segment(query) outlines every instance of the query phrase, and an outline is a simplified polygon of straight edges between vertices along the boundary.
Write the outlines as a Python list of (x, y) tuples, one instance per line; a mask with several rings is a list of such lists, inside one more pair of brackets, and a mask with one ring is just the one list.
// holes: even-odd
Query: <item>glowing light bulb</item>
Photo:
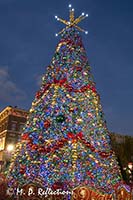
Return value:
[(88, 34), (88, 31), (85, 31), (85, 34)]
[(7, 147), (7, 151), (10, 152), (14, 150), (14, 145), (13, 144), (9, 144)]
[(55, 36), (57, 37), (58, 35), (56, 32)]
[(69, 8), (73, 7), (71, 6), (73, 5), (69, 4)]
[(55, 20), (56, 19), (59, 17), (55, 16)]
[(74, 8), (71, 10), (74, 11)]
[(86, 14), (86, 17), (88, 17), (88, 14)]
[(82, 15), (83, 16), (86, 14), (83, 12)]

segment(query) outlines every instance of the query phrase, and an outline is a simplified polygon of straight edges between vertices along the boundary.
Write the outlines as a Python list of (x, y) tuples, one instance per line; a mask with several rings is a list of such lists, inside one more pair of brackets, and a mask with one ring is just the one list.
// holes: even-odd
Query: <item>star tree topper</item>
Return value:
[(59, 16), (55, 16), (55, 17), (57, 20), (58, 21), (59, 21), (66, 25), (66, 27), (61, 30), (58, 34), (56, 33), (55, 35), (57, 36), (63, 32), (64, 30), (69, 28), (73, 26), (74, 27), (80, 31), (85, 32), (85, 34), (88, 34), (88, 31), (86, 31), (78, 26), (77, 25), (78, 23), (87, 17), (88, 17), (88, 14), (85, 15), (84, 11), (80, 16), (75, 19), (74, 13), (74, 9), (72, 7), (70, 3), (69, 8), (69, 14), (70, 12), (69, 17), (69, 21), (63, 19), (58, 17)]

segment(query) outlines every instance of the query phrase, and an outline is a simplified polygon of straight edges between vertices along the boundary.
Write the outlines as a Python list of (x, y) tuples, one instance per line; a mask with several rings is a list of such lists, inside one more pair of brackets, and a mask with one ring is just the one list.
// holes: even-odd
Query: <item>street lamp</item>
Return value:
[(11, 158), (12, 154), (15, 149), (15, 145), (11, 143), (7, 144), (5, 151), (5, 166), (3, 170), (7, 171), (5, 170), (7, 170), (10, 163)]
[(15, 148), (15, 145), (13, 144), (7, 144), (5, 150), (3, 152), (3, 160), (0, 160), (0, 172), (4, 171), (7, 167), (6, 167), (9, 162), (11, 158), (11, 155)]
[(14, 149), (14, 145), (12, 144), (8, 144), (7, 149), (7, 150), (9, 153), (13, 151)]

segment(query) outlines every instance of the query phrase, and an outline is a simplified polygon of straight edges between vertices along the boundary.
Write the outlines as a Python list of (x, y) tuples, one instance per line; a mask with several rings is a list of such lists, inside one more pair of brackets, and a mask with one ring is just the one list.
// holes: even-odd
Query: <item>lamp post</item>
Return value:
[(7, 145), (6, 146), (4, 151), (3, 149), (3, 153), (2, 160), (0, 160), (0, 173), (4, 171), (6, 167), (6, 166), (9, 161), (11, 157), (11, 153), (13, 152), (15, 148), (14, 144), (9, 144)]
[(8, 166), (9, 165), (12, 154), (13, 150), (14, 152), (15, 146), (14, 144), (10, 144), (10, 143), (6, 145), (5, 154), (4, 158), (5, 156), (5, 166), (3, 170), (6, 171)]

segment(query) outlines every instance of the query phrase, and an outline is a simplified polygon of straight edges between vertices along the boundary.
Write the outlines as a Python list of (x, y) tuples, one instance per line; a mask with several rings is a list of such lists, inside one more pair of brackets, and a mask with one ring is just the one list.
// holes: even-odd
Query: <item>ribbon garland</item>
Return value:
[(96, 92), (96, 88), (93, 86), (89, 84), (81, 87), (80, 89), (75, 89), (70, 85), (72, 84), (67, 84), (67, 82), (66, 84), (67, 80), (66, 78), (59, 80), (58, 80), (54, 78), (53, 83), (48, 83), (39, 91), (36, 93), (36, 98), (39, 99), (44, 93), (45, 92), (46, 92), (54, 82), (54, 84), (58, 84), (59, 86), (63, 86), (68, 90), (66, 91), (73, 92), (77, 92), (75, 93), (80, 92), (84, 92), (88, 89), (92, 90), (95, 94)]
[(60, 148), (61, 148), (65, 145), (64, 144), (71, 140), (72, 142), (76, 140), (76, 141), (80, 141), (93, 152), (97, 152), (102, 158), (107, 158), (113, 154), (113, 151), (107, 152), (96, 150), (94, 146), (89, 142), (84, 139), (82, 132), (76, 133), (78, 134), (74, 134), (70, 132), (67, 134), (67, 138), (63, 138), (55, 143), (53, 145), (53, 142), (51, 147), (51, 144), (46, 146), (42, 145), (33, 144), (33, 140), (30, 138), (29, 137), (28, 133), (26, 133), (22, 136), (22, 140), (25, 141), (27, 141), (27, 143), (31, 148), (33, 151), (36, 150), (40, 153), (45, 153), (43, 152), (47, 153), (54, 152)]

